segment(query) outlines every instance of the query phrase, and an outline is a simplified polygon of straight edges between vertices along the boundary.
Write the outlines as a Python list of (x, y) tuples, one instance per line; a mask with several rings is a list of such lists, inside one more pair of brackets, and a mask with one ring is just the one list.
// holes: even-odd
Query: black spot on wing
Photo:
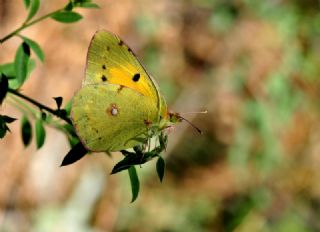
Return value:
[(132, 51), (132, 49), (131, 48), (127, 47), (128, 52), (135, 56), (137, 55)]
[(106, 69), (106, 65), (104, 63), (102, 66), (102, 69), (106, 70), (104, 69)]
[(108, 46), (106, 48), (108, 52), (110, 49), (110, 47)]
[(120, 46), (122, 46), (124, 43), (121, 39), (118, 44)]
[(101, 78), (102, 81), (105, 82), (107, 81), (107, 77), (104, 75), (102, 75)]
[(135, 82), (139, 81), (140, 77), (140, 73), (138, 73), (134, 74), (134, 76), (132, 78), (133, 81)]

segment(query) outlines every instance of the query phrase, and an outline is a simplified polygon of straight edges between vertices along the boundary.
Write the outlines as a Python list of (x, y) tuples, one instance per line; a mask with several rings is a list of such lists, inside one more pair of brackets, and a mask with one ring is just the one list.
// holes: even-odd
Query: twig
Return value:
[(34, 20), (29, 22), (29, 23), (24, 24), (9, 34), (4, 37), (0, 39), (0, 44), (4, 42), (10, 38), (17, 34), (21, 31), (28, 27), (29, 27), (34, 24), (47, 18), (52, 16), (54, 14), (62, 10), (60, 9), (56, 11), (55, 11), (40, 17)]
[(68, 123), (72, 125), (70, 118), (66, 117), (66, 116), (59, 113), (59, 110), (55, 110), (48, 107), (38, 102), (33, 99), (28, 97), (13, 89), (10, 89), (9, 87), (8, 92), (9, 92), (27, 101), (36, 106), (41, 110), (44, 110), (52, 114)]

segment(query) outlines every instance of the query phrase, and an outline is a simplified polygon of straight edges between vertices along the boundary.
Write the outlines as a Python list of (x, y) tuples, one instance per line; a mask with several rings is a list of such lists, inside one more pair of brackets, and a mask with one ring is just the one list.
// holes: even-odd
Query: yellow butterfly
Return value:
[(96, 32), (89, 47), (87, 57), (86, 76), (82, 87), (75, 95), (72, 103), (71, 116), (76, 132), (82, 143), (89, 151), (118, 151), (134, 147), (143, 141), (160, 132), (173, 124), (182, 120), (178, 113), (168, 113), (166, 103), (156, 83), (153, 79), (146, 71), (130, 48), (117, 36), (107, 31), (102, 30)]

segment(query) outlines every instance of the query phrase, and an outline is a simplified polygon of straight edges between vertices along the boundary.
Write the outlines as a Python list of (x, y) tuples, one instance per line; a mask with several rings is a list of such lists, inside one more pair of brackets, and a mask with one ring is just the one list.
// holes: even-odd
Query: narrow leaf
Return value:
[(73, 7), (73, 3), (74, 4), (71, 0), (64, 8), (64, 10), (68, 11), (72, 11)]
[(14, 118), (13, 118), (9, 116), (5, 115), (1, 115), (1, 116), (4, 120), (6, 123), (11, 123), (15, 121), (16, 120), (18, 119)]
[(82, 19), (82, 17), (79, 13), (68, 11), (61, 11), (52, 15), (52, 16), (50, 17), (59, 22), (66, 23), (71, 23), (76, 22)]
[(8, 130), (8, 128), (5, 121), (2, 116), (1, 114), (0, 116), (0, 138), (3, 138), (6, 134), (6, 133)]
[(69, 124), (65, 124), (64, 126), (63, 124), (63, 127), (67, 132), (68, 133), (73, 137), (74, 137), (78, 136), (76, 134), (73, 126)]
[(8, 131), (10, 132), (9, 127), (8, 129), (7, 123), (11, 123), (17, 119), (10, 117), (6, 115), (0, 115), (0, 138), (3, 138), (6, 134), (7, 130)]
[(23, 0), (24, 2), (25, 7), (28, 9), (30, 4), (30, 0)]
[(113, 168), (111, 174), (114, 174), (127, 169), (134, 165), (138, 165), (143, 164), (151, 160), (153, 156), (153, 153), (151, 152), (139, 153), (135, 152), (131, 152), (124, 150), (121, 151), (121, 152), (124, 156), (125, 154), (125, 158), (118, 162)]
[(1, 74), (0, 77), (0, 105), (1, 105), (3, 101), (6, 96), (8, 90), (8, 86), (9, 86), (7, 77), (3, 74)]
[(79, 160), (83, 157), (88, 153), (88, 150), (83, 146), (84, 145), (80, 142), (73, 147), (72, 148), (67, 154), (64, 158), (61, 164), (61, 166), (65, 166), (73, 163)]
[(16, 53), (14, 64), (16, 76), (17, 84), (19, 88), (22, 84), (23, 84), (26, 79), (27, 75), (30, 52), (30, 51), (29, 47), (24, 41), (19, 47)]
[(47, 116), (48, 115), (44, 112), (41, 112), (41, 118), (44, 122), (46, 120)]
[(22, 36), (21, 36), (24, 41), (28, 44), (31, 49), (36, 55), (39, 59), (40, 61), (44, 62), (45, 56), (43, 51), (39, 45), (34, 41), (26, 37)]
[(130, 179), (131, 188), (132, 192), (132, 198), (131, 203), (135, 201), (137, 198), (139, 193), (140, 185), (138, 177), (136, 170), (137, 169), (133, 166), (131, 166), (128, 170), (129, 175)]
[[(35, 60), (33, 59), (29, 59), (27, 70), (27, 75), (24, 81), (26, 81), (36, 66)], [(21, 85), (20, 80), (18, 80), (18, 79), (14, 77), (13, 79), (9, 79), (9, 88), (17, 90), (15, 89), (18, 89)]]
[(72, 100), (69, 100), (65, 105), (65, 107), (64, 107), (66, 111), (66, 116), (69, 117), (70, 115), (72, 103)]
[(28, 44), (24, 42), (22, 44), (23, 51), (29, 58), (30, 56), (30, 48)]
[(57, 109), (60, 109), (63, 101), (63, 98), (61, 97), (54, 97), (54, 99), (57, 105)]
[(29, 145), (32, 137), (32, 129), (31, 124), (27, 117), (25, 116), (23, 116), (21, 124), (21, 128), (22, 138), (24, 145), (27, 146)]
[(40, 5), (40, 1), (38, 0), (31, 0), (30, 4), (28, 17), (27, 16), (26, 22), (27, 22), (31, 19), (32, 19), (35, 14), (36, 14), (38, 10)]
[(160, 182), (162, 182), (164, 176), (165, 168), (165, 163), (164, 159), (160, 156), (159, 157), (156, 164), (156, 168), (157, 172)]
[(75, 4), (88, 3), (92, 2), (92, 0), (74, 0), (74, 2)]
[(42, 119), (37, 119), (35, 124), (35, 128), (36, 144), (38, 149), (39, 149), (43, 146), (45, 139), (46, 135), (45, 130), (44, 128)]
[(0, 65), (0, 73), (4, 74), (8, 79), (12, 79), (15, 78), (15, 71), (14, 62), (12, 63), (8, 63)]

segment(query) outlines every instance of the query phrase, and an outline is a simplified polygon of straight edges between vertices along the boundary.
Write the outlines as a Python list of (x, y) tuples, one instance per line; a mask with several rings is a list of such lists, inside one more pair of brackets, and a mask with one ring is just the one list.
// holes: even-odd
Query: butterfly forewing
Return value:
[(84, 85), (101, 83), (119, 84), (135, 90), (144, 95), (153, 98), (158, 104), (159, 100), (158, 91), (156, 86), (136, 57), (128, 46), (117, 36), (107, 31), (101, 30), (96, 33), (92, 40), (88, 51), (87, 60), (86, 79), (85, 77)]

